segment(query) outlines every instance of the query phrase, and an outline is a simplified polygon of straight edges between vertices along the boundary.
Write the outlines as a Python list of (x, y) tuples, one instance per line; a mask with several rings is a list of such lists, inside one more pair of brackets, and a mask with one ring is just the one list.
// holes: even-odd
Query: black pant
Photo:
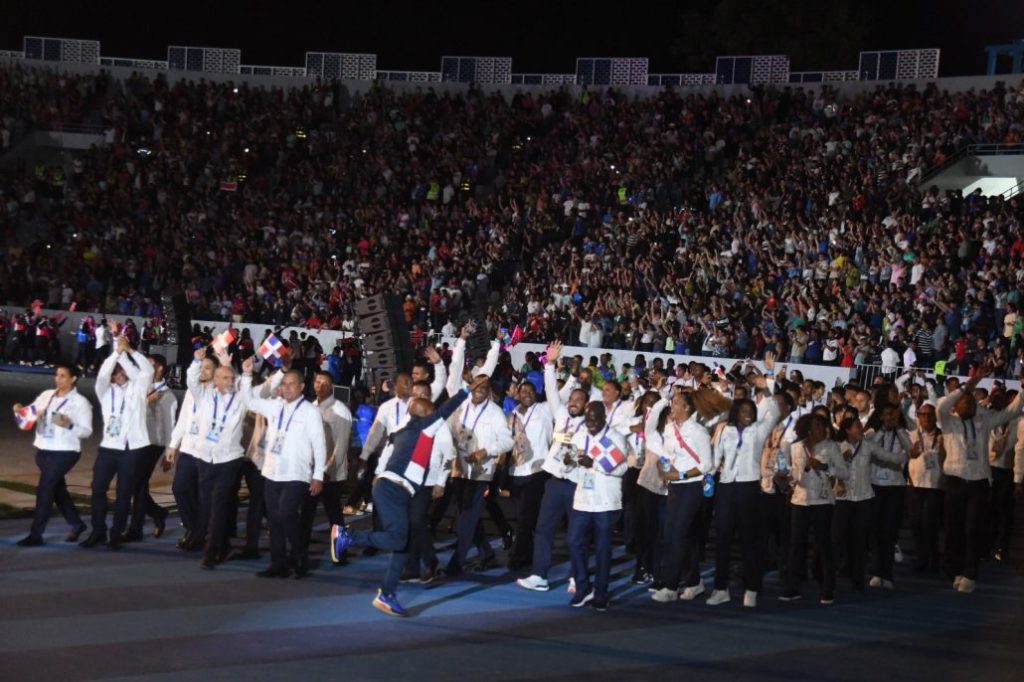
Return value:
[(869, 537), (873, 512), (874, 499), (854, 502), (848, 501), (837, 501), (834, 512), (831, 534), (837, 572), (848, 576), (855, 591), (863, 589), (865, 576)]
[(1013, 470), (991, 466), (992, 482), (990, 501), (991, 518), (990, 535), (991, 549), (1004, 552), (1008, 551), (1013, 528), (1014, 504), (1014, 491)]
[(781, 576), (785, 576), (787, 572), (789, 554), (791, 522), (791, 512), (787, 494), (776, 493), (762, 493), (758, 502), (760, 522), (760, 543), (761, 565), (765, 571), (776, 568)]
[(357, 507), (363, 502), (367, 502), (371, 501), (371, 494), (375, 471), (378, 463), (380, 454), (379, 452), (370, 456), (362, 473), (362, 477), (358, 480), (354, 494), (350, 496), (349, 503), (352, 507)]
[(265, 506), (264, 501), (266, 482), (257, 466), (250, 459), (244, 459), (240, 467), (239, 473), (234, 486), (235, 493), (233, 499), (237, 499), (242, 480), (244, 480), (249, 494), (248, 506), (246, 518), (246, 535), (245, 550), (258, 551), (262, 520), (265, 514)]
[(219, 478), (212, 469), (215, 465), (200, 459), (196, 458), (198, 481), (198, 496), (197, 513), (194, 527), (192, 531), (192, 537), (195, 542), (205, 541), (208, 533), (212, 510), (212, 503), (214, 488)]
[(209, 495), (209, 514), (207, 538), (204, 550), (204, 557), (213, 562), (219, 554), (229, 549), (228, 531), (229, 521), (228, 515), (232, 507), (231, 499), (235, 494), (235, 483), (240, 473), (243, 460), (241, 458), (215, 464), (202, 463), (200, 487)]
[(634, 518), (637, 510), (640, 487), (637, 483), (640, 469), (632, 467), (627, 469), (622, 482), (622, 513), (619, 518), (622, 526), (623, 542), (627, 551), (635, 554), (636, 550), (635, 523)]
[(190, 533), (196, 528), (199, 515), (199, 460), (190, 454), (179, 451), (175, 459), (175, 473), (172, 485), (172, 490), (179, 513), (182, 526)]
[(281, 570), (292, 566), (297, 567), (305, 565), (307, 558), (307, 546), (302, 530), (302, 509), (309, 492), (309, 483), (293, 481), (282, 482), (267, 480), (265, 490), (265, 501), (270, 532), (271, 568)]
[(664, 553), (664, 520), (667, 496), (654, 493), (638, 485), (634, 502), (633, 526), (634, 550), (636, 558), (636, 571), (653, 575)]
[(686, 587), (696, 586), (700, 582), (699, 565), (699, 516), (704, 499), (702, 492), (702, 483), (673, 483), (669, 488), (665, 517), (665, 555), (660, 567), (660, 575), (655, 577), (658, 582), (671, 589), (678, 588), (681, 580)]
[(432, 499), (432, 487), (424, 486), (418, 490), (411, 500), (409, 515), (409, 554), (406, 567), (419, 573), (421, 567), (434, 567), (437, 562), (428, 524), (428, 513)]
[(821, 599), (833, 599), (835, 590), (836, 574), (832, 546), (831, 535), (833, 508), (832, 504), (821, 504), (808, 506), (792, 505), (792, 520), (788, 568), (786, 576), (786, 594), (791, 595), (799, 595), (801, 577), (806, 564), (808, 539), (813, 530), (815, 546), (821, 569)]
[(715, 498), (715, 570), (714, 589), (719, 590), (728, 590), (731, 545), (736, 531), (740, 532), (743, 573), (743, 582), (745, 590), (759, 592), (761, 588), (761, 573), (758, 557), (758, 543), (757, 528), (758, 524), (757, 505), (760, 492), (760, 481), (718, 484)]
[(895, 560), (895, 550), (905, 502), (905, 486), (873, 486), (875, 497), (873, 506), (872, 531), (872, 551), (871, 574), (889, 581), (893, 580), (893, 572)]
[(130, 513), (132, 496), (135, 486), (139, 462), (143, 449), (114, 450), (109, 448), (99, 447), (93, 471), (91, 507), (93, 532), (107, 531), (106, 516), (108, 509), (107, 492), (111, 482), (116, 476), (117, 480), (114, 515), (111, 530), (113, 536), (118, 537), (124, 534)]
[(65, 476), (74, 466), (80, 458), (80, 451), (60, 451), (36, 450), (35, 460), (40, 472), (39, 482), (37, 488), (36, 502), (30, 535), (41, 540), (51, 512), (54, 502), (66, 521), (73, 530), (82, 530), (85, 526), (67, 490)]
[(479, 560), (486, 561), (493, 557), (494, 553), (478, 525), (484, 504), (484, 494), (491, 482), (485, 481), (474, 481), (463, 478), (453, 480), (453, 493), (458, 511), (457, 524), (457, 546), (450, 559), (448, 569), (457, 570), (464, 566), (470, 547), (476, 546)]
[(344, 526), (342, 496), (344, 483), (340, 481), (325, 481), (320, 496), (308, 496), (303, 508), (303, 532), (307, 545), (310, 540), (315, 519), (318, 505), (322, 503), (328, 520), (331, 524)]
[(907, 490), (909, 501), (909, 514), (915, 552), (915, 567), (921, 569), (926, 568), (939, 569), (939, 537), (942, 521), (944, 498), (944, 491), (937, 489), (910, 487)]
[(550, 475), (543, 471), (529, 476), (517, 477), (512, 477), (511, 496), (516, 508), (517, 525), (514, 541), (509, 554), (509, 563), (524, 566), (531, 565), (533, 554), (533, 539), (546, 482)]
[(947, 573), (952, 576), (962, 576), (975, 581), (978, 576), (979, 561), (984, 545), (986, 515), (989, 492), (988, 480), (969, 481), (955, 476), (947, 476), (947, 486), (945, 494), (946, 546), (945, 560)]
[(130, 527), (130, 531), (142, 533), (146, 516), (156, 519), (167, 515), (167, 511), (158, 505), (150, 494), (149, 482), (156, 465), (162, 456), (164, 451), (163, 445), (152, 445), (141, 450), (137, 479), (133, 497), (133, 503)]

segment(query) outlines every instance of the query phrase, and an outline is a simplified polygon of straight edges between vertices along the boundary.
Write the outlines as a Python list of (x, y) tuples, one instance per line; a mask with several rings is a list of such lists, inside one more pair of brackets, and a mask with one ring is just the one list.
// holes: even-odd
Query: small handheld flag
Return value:
[(19, 430), (28, 431), (35, 427), (37, 419), (36, 409), (34, 405), (30, 405), (24, 407), (16, 413), (15, 417)]
[(591, 450), (591, 454), (595, 462), (605, 473), (609, 473), (625, 461), (626, 457), (608, 437), (604, 435), (599, 442), (600, 448), (596, 444)]
[(281, 355), (283, 351), (283, 344), (279, 338), (274, 334), (270, 334), (262, 343), (258, 350), (259, 355), (266, 361), (270, 363), (276, 367), (280, 363)]
[(229, 328), (214, 338), (213, 342), (211, 344), (215, 352), (219, 354), (226, 352), (228, 348), (238, 337), (238, 331), (232, 328)]

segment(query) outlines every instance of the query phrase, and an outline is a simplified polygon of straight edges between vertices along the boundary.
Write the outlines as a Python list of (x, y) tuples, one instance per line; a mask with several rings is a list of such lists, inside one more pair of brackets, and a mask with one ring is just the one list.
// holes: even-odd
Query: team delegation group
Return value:
[[(863, 390), (853, 384), (826, 393), (822, 384), (776, 374), (770, 353), (763, 372), (748, 363), (723, 376), (697, 364), (670, 372), (657, 365), (623, 383), (606, 378), (597, 389), (592, 370), (561, 358), (561, 343), (549, 346), (542, 381), (512, 384), (502, 409), (489, 380), (498, 364), (499, 343), (466, 366), (466, 327), (453, 349), (449, 369), (434, 350), (393, 383), (393, 397), (380, 405), (356, 463), (372, 468), (373, 529), (359, 531), (343, 524), (342, 493), (348, 474), (353, 414), (334, 398), (330, 375), (315, 374), (313, 402), (305, 399), (302, 374), (284, 367), (257, 385), (252, 357), (241, 362), (239, 378), (229, 356), (202, 348), (187, 371), (187, 391), (180, 405), (163, 380), (166, 359), (136, 352), (124, 336), (98, 370), (95, 389), (102, 411), (103, 433), (92, 475), (92, 529), (81, 547), (141, 541), (147, 515), (160, 536), (168, 513), (150, 498), (147, 483), (156, 466), (176, 467), (173, 490), (185, 532), (177, 546), (202, 553), (201, 568), (211, 569), (229, 557), (258, 559), (262, 513), (267, 514), (271, 559), (259, 577), (303, 577), (309, 573), (308, 546), (317, 507), (322, 503), (331, 523), (331, 554), (336, 564), (345, 562), (351, 544), (393, 553), (373, 605), (387, 614), (406, 615), (396, 596), (399, 582), (430, 582), (495, 562), (480, 517), (499, 477), (514, 503), (517, 527), (509, 548), (508, 567), (531, 570), (516, 582), (523, 589), (547, 591), (557, 530), (565, 523), (571, 565), (570, 606), (607, 610), (614, 529), (620, 526), (636, 564), (633, 582), (648, 585), (654, 601), (694, 600), (706, 591), (698, 568), (710, 530), (714, 532), (714, 582), (707, 605), (730, 602), (730, 555), (739, 536), (744, 607), (756, 607), (766, 569), (778, 568), (783, 585), (779, 600), (797, 600), (808, 573), (808, 549), (813, 536), (813, 569), (822, 605), (835, 601), (837, 574), (848, 579), (852, 590), (894, 588), (893, 571), (904, 510), (909, 509), (916, 570), (946, 572), (960, 593), (975, 590), (980, 558), (990, 547), (1005, 555), (1012, 521), (1012, 496), (1024, 480), (1023, 398), (1012, 391), (978, 389), (988, 365), (962, 387), (955, 379), (914, 383), (912, 374)], [(76, 391), (77, 369), (59, 365), (53, 388), (34, 400), (36, 461), (41, 472), (31, 533), (17, 544), (39, 545), (54, 502), (72, 528), (66, 540), (75, 542), (85, 530), (63, 479), (80, 457), (81, 442), (92, 434), (92, 405)], [(456, 508), (456, 544), (446, 568), (440, 571), (428, 519), (452, 500)], [(230, 553), (242, 480), (249, 490), (245, 548)], [(107, 532), (108, 487), (117, 478), (113, 524)]]

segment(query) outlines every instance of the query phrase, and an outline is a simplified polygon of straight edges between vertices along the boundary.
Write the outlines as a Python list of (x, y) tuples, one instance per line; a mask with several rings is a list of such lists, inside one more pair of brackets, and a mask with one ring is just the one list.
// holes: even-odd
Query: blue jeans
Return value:
[(621, 510), (598, 512), (588, 512), (573, 510), (570, 516), (567, 539), (569, 547), (573, 575), (576, 583), (577, 594), (588, 594), (591, 588), (591, 583), (587, 566), (588, 558), (589, 539), (592, 531), (595, 548), (596, 571), (593, 587), (597, 598), (607, 597), (611, 563), (612, 529), (621, 515)]
[(388, 479), (377, 478), (373, 483), (372, 496), (377, 523), (373, 531), (354, 530), (351, 534), (354, 544), (368, 546), (393, 552), (381, 588), (385, 594), (394, 594), (407, 559), (409, 540), (409, 517), (412, 498), (404, 487)]
[(64, 476), (70, 471), (80, 458), (80, 452), (72, 451), (60, 451), (36, 450), (36, 463), (41, 472), (37, 490), (36, 503), (31, 530), (31, 536), (42, 539), (51, 511), (51, 507), (55, 503), (69, 525), (75, 530), (84, 529), (84, 524), (68, 492)]
[(552, 563), (554, 536), (562, 520), (570, 517), (576, 484), (569, 480), (552, 477), (546, 481), (534, 536), (533, 573), (546, 579)]

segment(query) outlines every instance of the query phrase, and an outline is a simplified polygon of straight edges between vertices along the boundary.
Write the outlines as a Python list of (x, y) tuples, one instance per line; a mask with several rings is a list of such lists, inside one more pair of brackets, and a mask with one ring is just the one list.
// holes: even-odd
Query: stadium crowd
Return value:
[[(412, 329), (452, 332), (462, 310), (481, 303), (495, 328), (522, 325), (526, 340), (561, 338), (587, 346), (730, 357), (761, 357), (766, 349), (797, 363), (931, 365), (942, 359), (967, 375), (992, 353), (997, 376), (1015, 376), (1021, 363), (1022, 202), (919, 187), (920, 175), (971, 143), (1019, 143), (1024, 92), (1019, 85), (965, 93), (890, 84), (858, 95), (796, 88), (758, 89), (729, 96), (668, 90), (637, 99), (617, 90), (518, 94), (394, 92), (380, 86), (360, 96), (327, 82), (283, 91), (230, 83), (168, 81), (138, 76), (111, 82), (102, 103), (107, 142), (76, 159), (56, 192), (40, 179), (3, 178), (5, 233), (27, 217), (45, 224), (30, 247), (12, 246), (0, 270), (0, 283), (16, 305), (37, 298), (62, 308), (70, 297), (82, 311), (147, 310), (162, 290), (184, 291), (198, 319), (229, 319), (336, 329), (353, 329), (353, 301), (379, 291), (402, 293)], [(16, 89), (7, 107), (31, 118), (76, 84), (40, 73), (40, 88)]]

